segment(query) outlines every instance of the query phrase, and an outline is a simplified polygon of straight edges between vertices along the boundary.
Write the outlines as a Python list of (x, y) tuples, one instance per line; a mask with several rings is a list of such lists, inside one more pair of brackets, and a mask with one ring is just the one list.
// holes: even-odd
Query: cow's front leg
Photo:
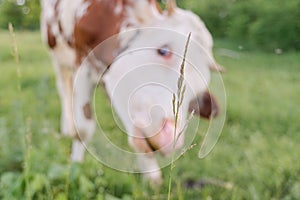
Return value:
[(92, 100), (92, 95), (94, 90), (96, 86), (93, 76), (95, 73), (90, 65), (86, 64), (82, 64), (82, 65), (76, 72), (74, 79), (74, 90), (73, 101), (74, 119), (74, 123), (77, 134), (73, 142), (72, 149), (71, 160), (74, 161), (79, 161), (79, 162), (83, 161), (85, 149), (88, 142), (92, 136), (95, 130), (95, 121), (93, 117)]
[(154, 155), (149, 155), (146, 154), (142, 155), (138, 155), (138, 165), (140, 169), (140, 170), (143, 174), (143, 178), (149, 181), (151, 184), (156, 185), (161, 185), (162, 183), (162, 174), (160, 168)]
[(73, 86), (72, 88), (73, 83), (72, 78), (72, 68), (68, 65), (60, 63), (53, 55), (53, 63), (56, 75), (56, 83), (61, 103), (61, 118), (60, 125), (61, 133), (64, 135), (73, 137), (75, 134), (73, 123), (72, 104), (72, 94)]
[(149, 145), (146, 138), (138, 137), (140, 136), (134, 137), (130, 136), (129, 139), (129, 143), (133, 149), (137, 152), (137, 161), (140, 172), (143, 174), (143, 178), (149, 181), (154, 185), (161, 185), (162, 183), (162, 175), (161, 171), (154, 154), (153, 150)]

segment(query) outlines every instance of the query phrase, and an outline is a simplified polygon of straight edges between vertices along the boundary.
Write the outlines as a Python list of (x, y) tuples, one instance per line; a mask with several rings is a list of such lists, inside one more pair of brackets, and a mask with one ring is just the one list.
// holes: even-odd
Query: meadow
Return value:
[[(223, 76), (227, 97), (227, 110), (225, 126), (217, 144), (211, 153), (204, 159), (198, 159), (197, 154), (204, 135), (202, 127), (208, 126), (204, 120), (193, 142), (197, 145), (176, 162), (173, 174), (172, 199), (186, 200), (211, 199), (282, 199), (287, 200), (300, 199), (300, 161), (299, 157), (300, 127), (300, 107), (296, 105), (300, 102), (300, 52), (267, 53), (239, 48), (240, 44), (235, 44), (222, 40), (216, 40), (215, 51), (216, 59), (227, 69)], [(39, 32), (16, 32), (16, 38), (20, 59), (19, 65), (16, 63), (12, 51), (13, 41), (8, 31), (0, 31), (0, 152), (0, 199), (96, 199), (100, 200), (167, 199), (169, 167), (164, 168), (164, 184), (159, 188), (152, 188), (137, 174), (123, 173), (105, 166), (87, 154), (84, 164), (71, 163), (69, 159), (71, 140), (59, 134), (60, 103), (56, 89), (54, 72), (45, 45), (42, 44)], [(110, 105), (105, 93), (99, 87), (101, 101), (97, 104), (102, 111), (103, 128), (112, 134), (118, 132), (110, 112), (106, 112)], [(127, 139), (116, 138), (122, 145), (127, 146)]]

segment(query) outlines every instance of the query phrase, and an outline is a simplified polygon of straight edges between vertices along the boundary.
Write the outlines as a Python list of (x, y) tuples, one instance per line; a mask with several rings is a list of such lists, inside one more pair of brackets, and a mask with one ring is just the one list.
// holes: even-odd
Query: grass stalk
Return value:
[(172, 173), (175, 166), (174, 158), (175, 156), (175, 147), (178, 139), (177, 138), (179, 137), (176, 137), (177, 133), (178, 120), (180, 107), (181, 107), (186, 89), (186, 85), (184, 83), (184, 75), (185, 63), (187, 52), (189, 46), (191, 35), (191, 33), (189, 33), (186, 44), (185, 46), (183, 59), (180, 68), (180, 75), (177, 82), (177, 96), (174, 92), (172, 102), (173, 109), (173, 113), (175, 120), (175, 125), (173, 140), (173, 144), (172, 151), (170, 168), (168, 184), (168, 198), (166, 199), (170, 200), (171, 198), (172, 178)]
[[(19, 112), (21, 117), (20, 118), (21, 122), (19, 130), (24, 133), (23, 138), (23, 166), (25, 182), (25, 195), (26, 199), (30, 200), (31, 199), (30, 186), (29, 176), (30, 168), (30, 163), (31, 145), (31, 136), (32, 136), (30, 127), (31, 123), (31, 121), (29, 118), (26, 122), (26, 131), (22, 130), (24, 126), (22, 105)], [(22, 76), (20, 64), (19, 54), (18, 47), (13, 27), (12, 23), (8, 23), (8, 27), (12, 42), (12, 52), (16, 66), (17, 78), (17, 91), (19, 95), (23, 94), (22, 93), (21, 82)], [(21, 97), (20, 95), (18, 101), (22, 102), (21, 101)]]
[(11, 36), (12, 44), (12, 52), (17, 69), (16, 68), (17, 72), (17, 89), (20, 94), (21, 90), (21, 71), (20, 64), (19, 53), (17, 44), (16, 39), (14, 32), (13, 26), (10, 22), (8, 27), (10, 35)]
[(26, 131), (24, 141), (25, 139), (24, 156), (24, 174), (26, 186), (25, 189), (25, 195), (27, 200), (32, 199), (32, 196), (30, 186), (30, 180), (29, 182), (30, 174), (30, 161), (32, 145), (32, 140), (31, 125), (31, 120), (29, 117), (26, 121)]

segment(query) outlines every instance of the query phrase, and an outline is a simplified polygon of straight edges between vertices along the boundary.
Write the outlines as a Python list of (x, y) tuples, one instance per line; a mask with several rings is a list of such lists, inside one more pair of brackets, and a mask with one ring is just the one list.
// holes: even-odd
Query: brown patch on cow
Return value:
[[(76, 52), (77, 59), (76, 60), (77, 64), (80, 64), (84, 58), (88, 55), (89, 51), (95, 48), (99, 44), (108, 38), (115, 34), (119, 33), (124, 18), (125, 12), (125, 8), (120, 15), (114, 15), (115, 5), (118, 3), (117, 0), (104, 1), (100, 1), (92, 0), (89, 6), (85, 15), (76, 22), (74, 29), (74, 45)], [(100, 52), (97, 52), (98, 59), (106, 64), (110, 64), (113, 60), (115, 55), (113, 54), (115, 49), (119, 48), (119, 43), (115, 39), (104, 43), (106, 43), (105, 47), (97, 49)]]
[(74, 42), (69, 39), (67, 41), (68, 46), (72, 48), (74, 48)]
[(54, 34), (53, 34), (51, 30), (51, 27), (48, 23), (47, 26), (47, 39), (49, 47), (52, 49), (56, 46), (56, 38)]
[(215, 117), (219, 114), (219, 107), (217, 102), (215, 98), (207, 91), (199, 95), (194, 99), (190, 102), (189, 106), (189, 110), (190, 112), (194, 111), (194, 114), (208, 119)]
[[(105, 68), (112, 63), (116, 55), (115, 49), (119, 49), (120, 45), (117, 37), (113, 38), (108, 41), (105, 40), (109, 38), (114, 35), (119, 33), (122, 25), (126, 16), (126, 6), (134, 6), (134, 1), (130, 0), (113, 0), (107, 1), (89, 0), (90, 4), (85, 15), (80, 18), (75, 24), (74, 31), (74, 46), (76, 53), (76, 63), (78, 67), (83, 60), (88, 54), (88, 53), (104, 40), (106, 42), (100, 46), (102, 47), (97, 47), (94, 55), (106, 65)], [(116, 5), (122, 3), (123, 8), (120, 14), (116, 15), (114, 12), (116, 8)], [(159, 13), (160, 8), (155, 0), (149, 0), (158, 10)]]
[(60, 19), (58, 22), (59, 31), (62, 35), (63, 34), (63, 30), (62, 25)]
[(90, 103), (86, 103), (83, 108), (83, 110), (84, 114), (87, 119), (92, 119), (92, 115)]
[[(55, 47), (57, 43), (56, 38), (51, 29), (51, 26), (48, 22), (47, 27), (47, 37), (48, 45), (51, 49), (55, 48)], [(54, 17), (52, 22), (55, 22), (56, 21), (58, 17), (58, 13), (59, 9), (58, 9), (60, 1), (61, 0), (57, 0), (54, 6)], [(62, 32), (62, 28), (60, 22), (58, 22), (58, 24), (60, 32)]]

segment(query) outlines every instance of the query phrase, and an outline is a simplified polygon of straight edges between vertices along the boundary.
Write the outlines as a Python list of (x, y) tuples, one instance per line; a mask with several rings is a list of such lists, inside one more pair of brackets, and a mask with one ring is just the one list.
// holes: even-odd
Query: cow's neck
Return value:
[(157, 18), (161, 16), (161, 11), (155, 0), (123, 0), (125, 1), (126, 9), (126, 14), (131, 23), (135, 25), (144, 24), (148, 24), (155, 18)]

